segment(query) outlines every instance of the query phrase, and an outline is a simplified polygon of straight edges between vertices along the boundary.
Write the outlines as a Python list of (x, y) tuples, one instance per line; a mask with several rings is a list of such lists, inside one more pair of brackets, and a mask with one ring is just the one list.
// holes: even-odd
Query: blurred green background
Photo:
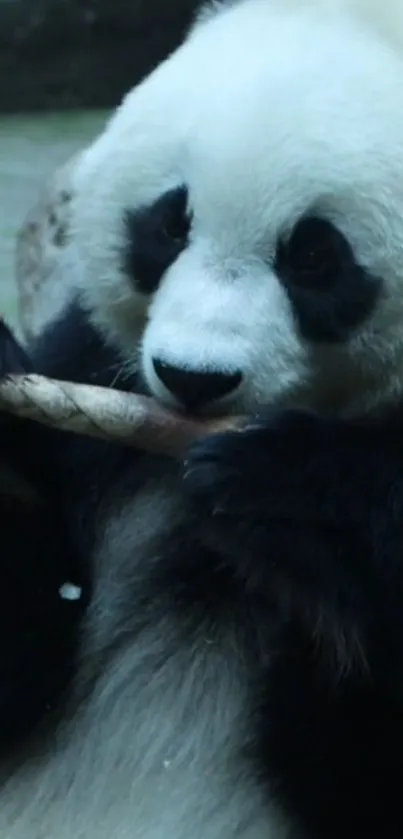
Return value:
[(180, 41), (201, 0), (0, 0), (0, 309), (13, 320), (16, 312), (16, 291), (14, 285), (15, 234), (27, 212), (33, 204), (45, 177), (76, 150), (90, 140), (102, 126), (108, 113), (120, 102), (122, 96), (174, 48)]
[(14, 281), (15, 235), (28, 211), (35, 202), (45, 177), (78, 148), (95, 135), (105, 120), (105, 114), (95, 112), (57, 113), (0, 118), (0, 310), (13, 323), (16, 315), (16, 290)]

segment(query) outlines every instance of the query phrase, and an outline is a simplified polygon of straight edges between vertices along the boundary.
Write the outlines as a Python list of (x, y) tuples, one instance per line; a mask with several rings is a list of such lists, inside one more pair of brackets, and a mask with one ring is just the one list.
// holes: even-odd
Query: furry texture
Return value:
[[(1, 417), (2, 445), (0, 467), (0, 525), (2, 536), (2, 577), (0, 619), (1, 634), (0, 749), (7, 753), (9, 748), (20, 744), (36, 725), (62, 706), (63, 694), (75, 672), (80, 616), (85, 607), (85, 599), (79, 604), (62, 602), (59, 589), (67, 581), (74, 581), (81, 585), (85, 579), (85, 567), (71, 544), (68, 525), (58, 501), (58, 478), (52, 464), (52, 437), (34, 425), (26, 435), (25, 424)], [(23, 350), (19, 347), (3, 323), (0, 329), (0, 375), (32, 371), (32, 365)], [(45, 446), (48, 453), (46, 460), (39, 454)]]
[[(236, 3), (194, 31), (184, 45), (143, 84), (130, 93), (99, 140), (82, 155), (74, 173), (75, 203), (73, 219), (76, 280), (85, 307), (107, 340), (122, 348), (126, 358), (139, 363), (149, 386), (161, 400), (171, 398), (154, 375), (152, 359), (155, 355), (179, 366), (245, 371), (236, 408), (249, 410), (262, 402), (329, 401), (336, 407), (360, 412), (376, 399), (385, 402), (400, 382), (403, 337), (396, 295), (400, 295), (403, 197), (403, 125), (400, 115), (402, 59), (377, 30), (378, 21), (358, 21), (338, 7), (311, 3), (298, 7), (257, 0)], [(322, 217), (345, 235), (361, 268), (385, 284), (373, 316), (362, 321), (342, 346), (302, 340), (295, 326), (295, 306), (278, 281), (275, 267), (279, 240), (289, 237), (304, 213)], [(179, 250), (179, 257), (165, 264), (164, 280), (154, 297), (133, 293), (133, 277), (124, 271), (128, 242), (126, 212), (156, 205), (166, 194), (185, 186), (189, 195), (187, 211), (192, 220), (188, 246)], [(318, 284), (313, 302), (325, 321), (328, 284)], [(155, 236), (153, 250), (160, 253), (161, 241)], [(172, 244), (168, 241), (165, 255), (172, 254)]]
[[(397, 6), (349, 3), (238, 0), (201, 19), (181, 49), (127, 97), (101, 137), (80, 157), (74, 172), (69, 264), (76, 263), (76, 300), (24, 355), (7, 331), (0, 334), (0, 365), (4, 375), (25, 364), (44, 374), (149, 392), (171, 405), (188, 401), (162, 381), (156, 361), (176, 367), (178, 376), (237, 375), (237, 387), (223, 399), (209, 404), (203, 387), (197, 409), (208, 414), (242, 410), (250, 415), (250, 427), (201, 441), (181, 464), (100, 442), (40, 430), (29, 423), (4, 422), (0, 460), (38, 491), (37, 475), (63, 523), (57, 541), (43, 545), (49, 519), (39, 519), (28, 547), (17, 540), (29, 523), (27, 507), (19, 503), (17, 529), (12, 519), (3, 551), (24, 583), (32, 560), (44, 591), (54, 592), (52, 573), (72, 577), (77, 565), (85, 596), (77, 605), (60, 601), (63, 631), (59, 652), (64, 678), (54, 683), (55, 643), (42, 644), (43, 634), (28, 636), (13, 617), (28, 608), (16, 584), (6, 581), (2, 618), (13, 623), (6, 644), (11, 661), (36, 660), (37, 683), (21, 694), (22, 670), (2, 709), (5, 732), (21, 695), (32, 735), (1, 763), (0, 833), (11, 839), (335, 839), (377, 835), (397, 839), (403, 834), (400, 782), (403, 771), (402, 619), (403, 463), (402, 406), (403, 74)], [(47, 638), (55, 638), (59, 612), (51, 607), (37, 616)], [(51, 719), (39, 712), (47, 695), (59, 698)]]

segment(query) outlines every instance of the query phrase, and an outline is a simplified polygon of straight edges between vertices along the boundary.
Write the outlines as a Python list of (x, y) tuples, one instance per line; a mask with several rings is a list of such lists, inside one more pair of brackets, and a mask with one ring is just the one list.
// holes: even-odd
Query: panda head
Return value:
[(238, 0), (201, 17), (184, 44), (127, 97), (95, 143), (81, 157), (74, 176), (76, 193), (72, 242), (76, 257), (77, 287), (96, 327), (120, 349), (125, 363), (139, 369), (148, 390), (163, 402), (196, 412), (251, 411), (263, 404), (309, 404), (347, 413), (367, 410), (395, 399), (403, 389), (403, 52), (398, 41), (398, 9), (395, 18), (391, 2), (305, 0)]

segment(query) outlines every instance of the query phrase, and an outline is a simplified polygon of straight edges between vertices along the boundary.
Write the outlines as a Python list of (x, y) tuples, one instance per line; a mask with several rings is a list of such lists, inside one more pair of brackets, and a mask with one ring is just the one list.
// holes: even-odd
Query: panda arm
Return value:
[[(50, 451), (50, 432), (34, 423), (14, 419), (2, 415), (0, 419), (0, 506), (1, 560), (0, 613), (0, 750), (8, 749), (32, 732), (37, 724), (58, 704), (71, 676), (78, 639), (79, 620), (83, 605), (81, 601), (63, 600), (59, 588), (67, 581), (74, 582), (76, 559), (69, 544), (69, 535), (61, 506), (58, 502), (57, 477), (53, 472)], [(0, 375), (30, 371), (30, 361), (5, 325), (0, 324)]]
[(272, 594), (275, 585), (294, 611), (317, 633), (328, 634), (338, 645), (343, 637), (348, 657), (356, 654), (384, 677), (385, 660), (389, 679), (400, 673), (403, 639), (403, 423), (398, 415), (383, 424), (350, 423), (301, 411), (287, 411), (274, 414), (245, 431), (219, 434), (201, 441), (190, 451), (185, 470), (185, 483), (197, 507), (204, 531), (251, 589)]

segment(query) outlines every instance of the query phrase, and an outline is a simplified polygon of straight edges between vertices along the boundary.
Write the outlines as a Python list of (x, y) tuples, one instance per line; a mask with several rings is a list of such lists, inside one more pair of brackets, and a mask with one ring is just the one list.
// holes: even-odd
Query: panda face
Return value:
[(127, 97), (102, 136), (82, 155), (77, 171), (73, 243), (77, 256), (77, 284), (93, 319), (107, 339), (119, 345), (126, 362), (140, 368), (148, 390), (164, 402), (199, 412), (254, 409), (264, 403), (316, 402), (347, 410), (368, 393), (382, 399), (401, 387), (403, 247), (403, 61), (371, 27), (335, 10), (325, 12), (313, 6), (280, 9), (274, 1), (242, 0), (198, 26), (179, 50)]

